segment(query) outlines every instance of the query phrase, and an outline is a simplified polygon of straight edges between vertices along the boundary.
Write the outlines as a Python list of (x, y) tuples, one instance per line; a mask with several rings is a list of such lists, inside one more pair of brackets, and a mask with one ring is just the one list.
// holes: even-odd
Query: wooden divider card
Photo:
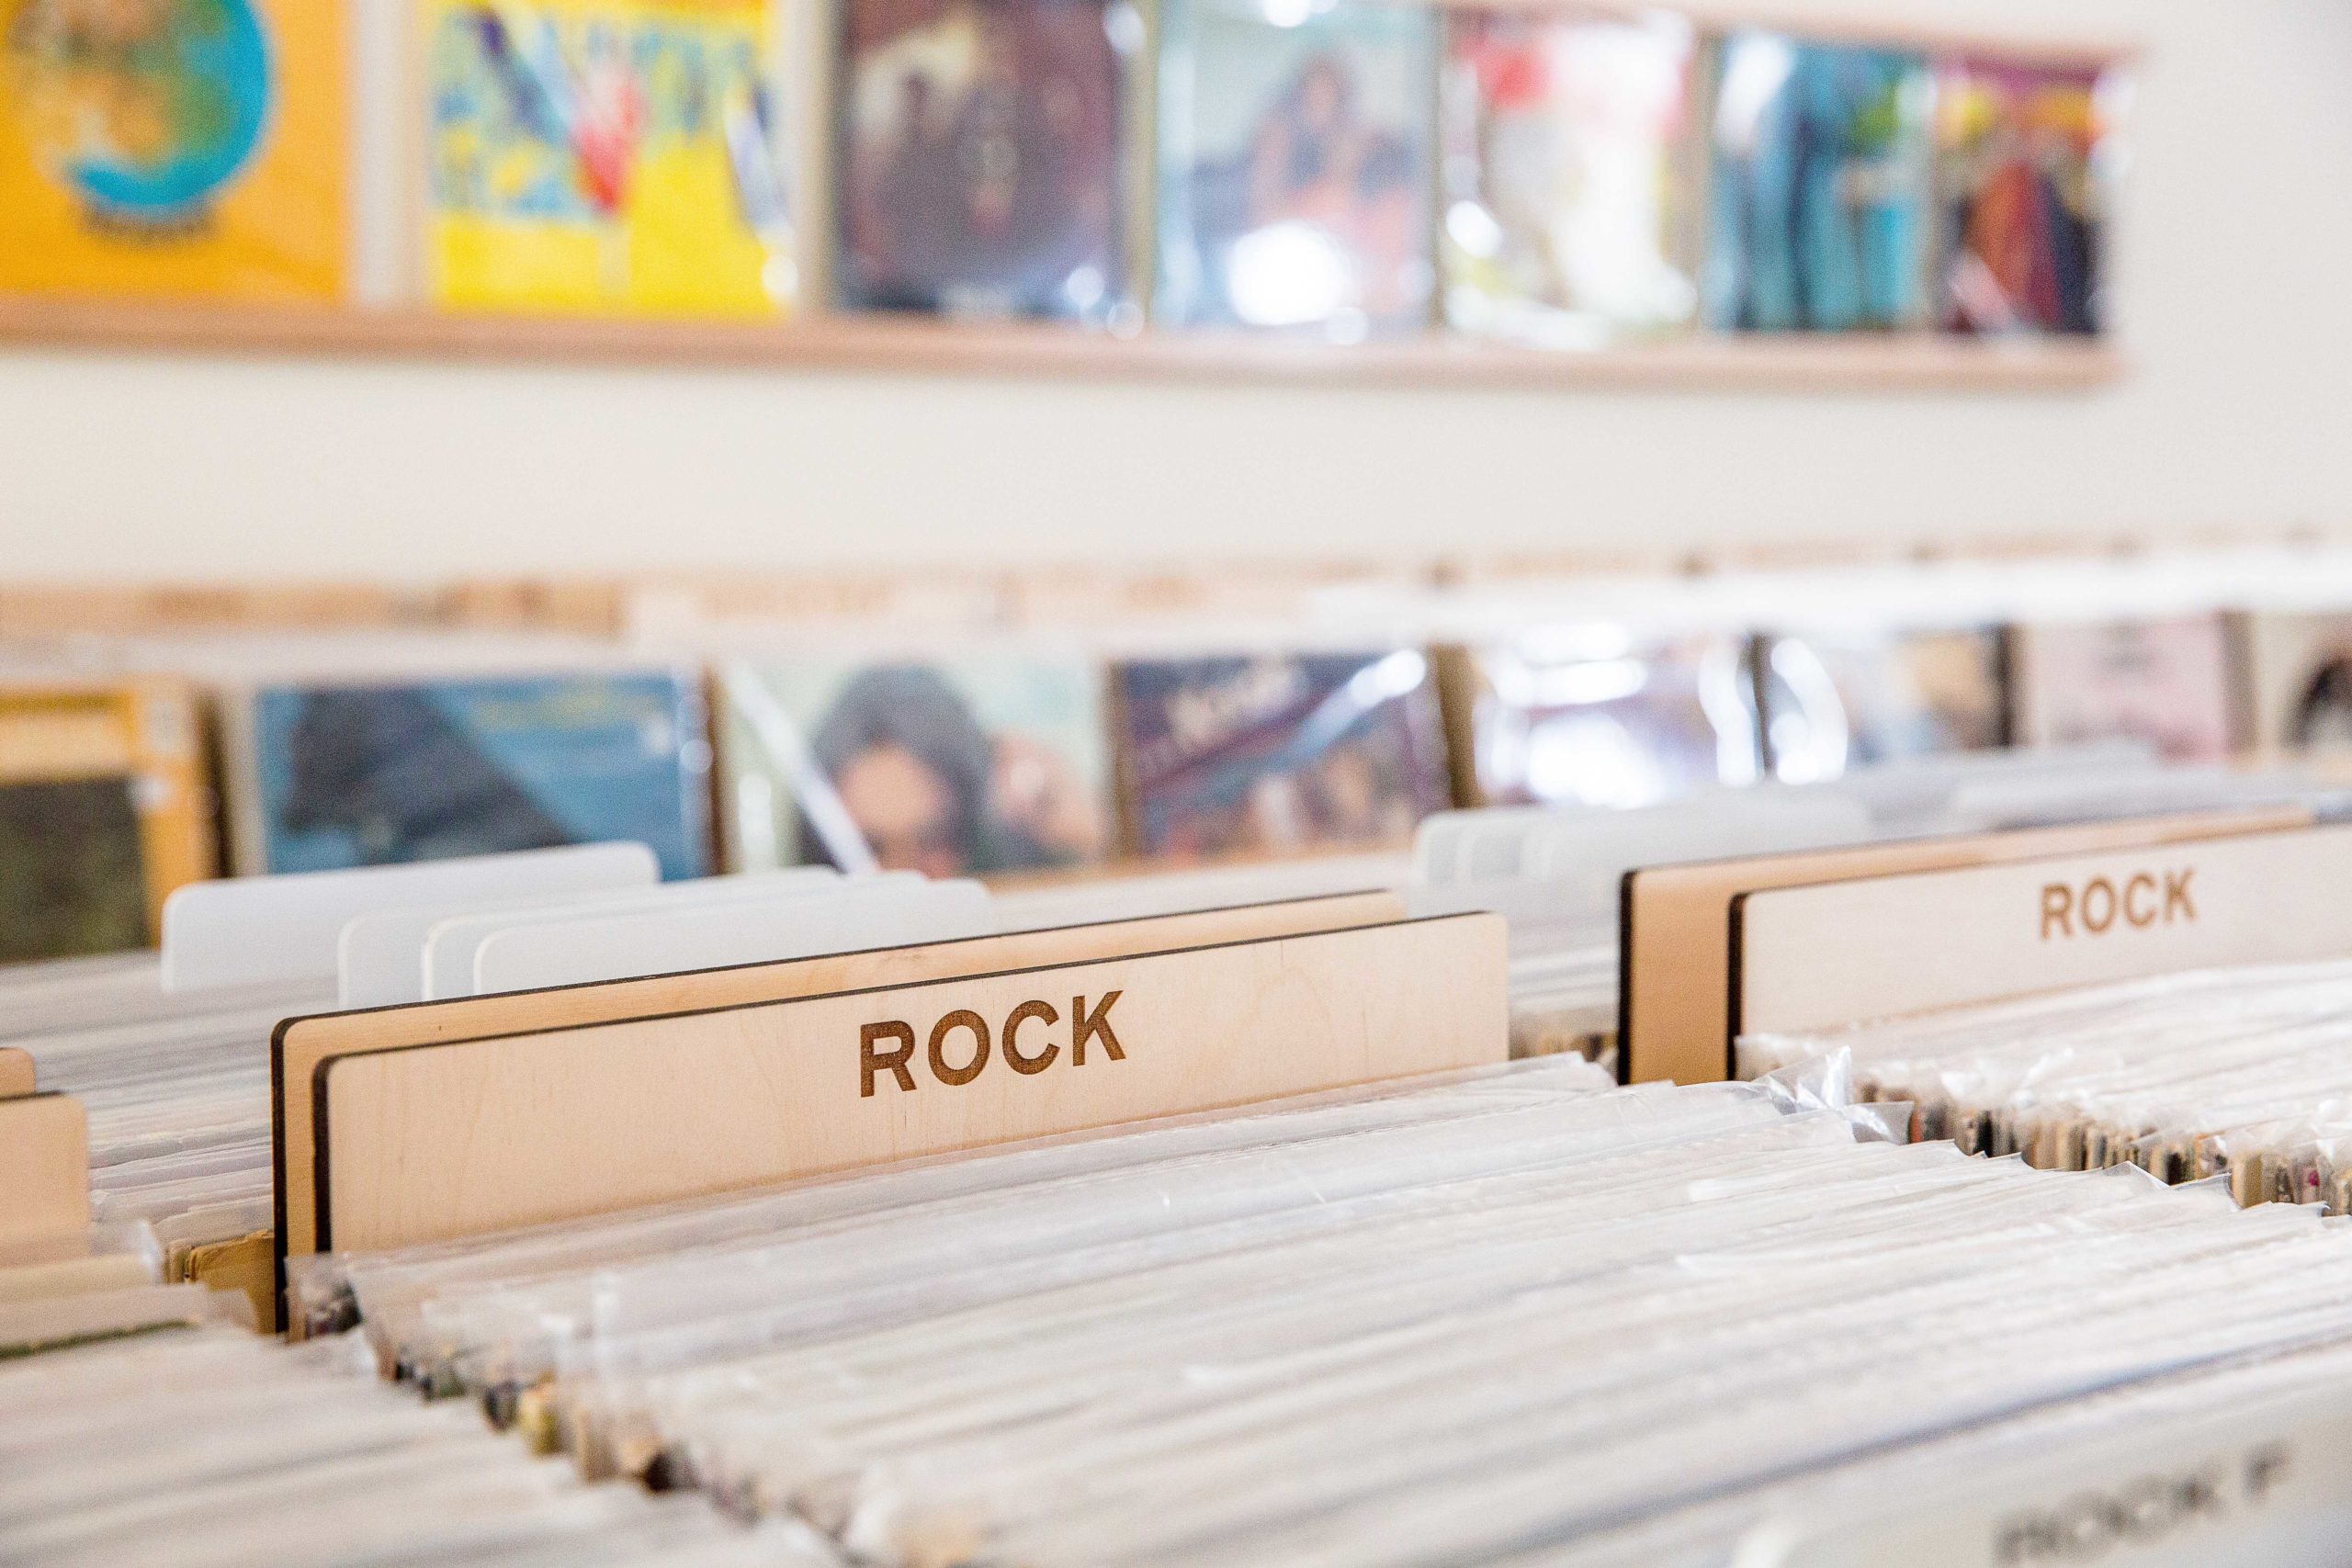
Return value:
[(1729, 925), (1732, 902), (1741, 894), (1780, 887), (2024, 860), (2308, 826), (2312, 817), (2305, 807), (2289, 807), (2237, 811), (2203, 812), (1867, 844), (1838, 849), (1644, 868), (1626, 874), (1621, 891), (1620, 1073), (1628, 1083), (1669, 1077), (1685, 1083), (1723, 1080), (1730, 1072)]
[(1809, 1030), (2203, 967), (2352, 957), (2352, 827), (2335, 826), (2004, 865), (1939, 871), (1750, 893), (1737, 899), (1733, 916), (1733, 1034)]
[(90, 1221), (87, 1121), (83, 1105), (72, 1097), (50, 1092), (0, 1100), (0, 1243), (73, 1232), (86, 1227)]
[(288, 1020), (274, 1034), (272, 1053), (277, 1244), (280, 1257), (311, 1253), (315, 1246), (313, 1081), (317, 1066), (328, 1058), (455, 1041), (602, 1023), (1194, 945), (1350, 928), (1401, 919), (1406, 912), (1400, 896), (1381, 891), (1340, 895), (592, 984), (537, 992), (511, 993)]
[(15, 1047), (0, 1047), (0, 1100), (33, 1094), (38, 1087), (34, 1058), (26, 1050)]
[(435, 1241), (983, 1145), (1507, 1060), (1506, 923), (1481, 913), (1233, 942), (476, 1041), (330, 1057), (313, 1074), (319, 1248), (373, 1249)]

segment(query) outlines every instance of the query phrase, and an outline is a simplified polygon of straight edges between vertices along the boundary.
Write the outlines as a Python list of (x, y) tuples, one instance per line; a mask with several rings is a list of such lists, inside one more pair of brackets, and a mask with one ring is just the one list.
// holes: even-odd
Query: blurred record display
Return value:
[(1692, 108), (1693, 32), (1687, 22), (1659, 14), (1635, 19), (1464, 12), (1450, 17), (1442, 96), (1444, 207), (1440, 228), (1446, 320), (1458, 330), (1567, 346), (1604, 343), (1613, 334), (1685, 325), (1694, 314), (1697, 292), (1683, 254), (1698, 201), (1686, 152)]
[(796, 863), (831, 863), (857, 870), (860, 846), (882, 870), (918, 870), (934, 877), (1078, 866), (1102, 860), (1109, 843), (1109, 764), (1099, 667), (1080, 658), (973, 654), (921, 661), (866, 661), (820, 654), (803, 659), (732, 661), (719, 674), (725, 825), (734, 869), (758, 870)]
[(1448, 652), (1449, 698), (1458, 751), (1468, 761), (1463, 782), (1480, 805), (1562, 804), (1627, 807), (1653, 804), (1708, 784), (1753, 783), (1760, 770), (1753, 688), (1746, 660), (1747, 637), (1727, 632), (1651, 637), (1603, 624), (1523, 635), (1513, 641)]
[(1421, 817), (1450, 804), (1442, 722), (1427, 658), (1416, 649), (1384, 652), (1280, 654), (1135, 660), (1119, 665), (1114, 677), (1121, 720), (1121, 786), (1139, 853), (1177, 858), (1274, 852), (1327, 846), (1400, 844)]
[(1736, 31), (1723, 41), (1712, 126), (1713, 165), (1705, 296), (1709, 324), (1726, 329), (1773, 331), (1912, 327), (1927, 323), (1926, 273), (1931, 222), (1933, 73), (1918, 53), (1813, 41), (1764, 32)]
[(429, 295), (437, 305), (465, 310), (735, 316), (771, 315), (790, 302), (797, 287), (772, 74), (775, 11), (762, 0), (421, 0), (423, 118), (426, 147), (424, 239)]
[(118, 951), (153, 942), (164, 900), (177, 886), (213, 874), (212, 798), (206, 779), (198, 718), (192, 692), (172, 682), (144, 681), (122, 685), (0, 688), (0, 962)]
[(243, 754), (228, 783), (237, 796), (241, 871), (279, 873), (422, 861), (577, 843), (632, 840), (652, 849), (667, 879), (708, 872), (708, 742), (696, 683), (662, 671), (437, 680), (422, 683), (270, 685), (250, 694), (231, 738)]
[(1433, 272), (1427, 252), (1431, 215), (1433, 17), (1416, 8), (1369, 4), (1319, 8), (1305, 0), (1174, 0), (1163, 12), (1159, 97), (1159, 314), (1170, 322), (1316, 330), (1342, 340), (1426, 324)]
[(1946, 326), (1958, 331), (2090, 333), (2099, 331), (2101, 267), (2112, 153), (2109, 118), (2112, 99), (2096, 69), (2052, 69), (1970, 59), (1945, 62), (1939, 73), (1937, 116), (1937, 182), (1946, 235), (1940, 308)]
[(1144, 23), (1129, 0), (851, 0), (844, 12), (835, 140), (841, 232), (836, 283), (843, 304), (869, 309), (1105, 321), (1126, 299), (1121, 228), (1123, 58), (1140, 46)]
[(1834, 778), (1849, 768), (1898, 759), (1997, 748), (2005, 743), (2007, 711), (2002, 639), (1996, 627), (1822, 632), (1759, 638), (1758, 697), (1773, 775), (1792, 783)]
[(2245, 645), (2251, 688), (2250, 739), (2256, 746), (2335, 751), (2352, 750), (2352, 614), (2268, 612), (2245, 617)]
[(343, 294), (350, 221), (345, 7), (315, 0), (0, 0), (0, 289), (202, 297), (239, 300), (332, 299)]
[(2151, 620), (2021, 627), (2015, 636), (2012, 663), (2017, 739), (2023, 744), (2067, 745), (2125, 739), (2143, 740), (2169, 761), (2212, 761), (2227, 757), (2239, 732), (2235, 678), (2224, 616), (2210, 612)]

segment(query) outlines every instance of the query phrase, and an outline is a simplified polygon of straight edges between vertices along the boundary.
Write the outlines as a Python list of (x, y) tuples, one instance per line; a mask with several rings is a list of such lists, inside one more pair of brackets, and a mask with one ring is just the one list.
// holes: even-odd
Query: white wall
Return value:
[(1846, 13), (1986, 29), (2130, 36), (2146, 47), (2117, 272), (2125, 381), (2096, 392), (1955, 394), (1353, 389), (721, 371), (663, 372), (0, 353), (0, 570), (7, 579), (369, 575), (412, 580), (463, 573), (684, 564), (1428, 552), (1831, 537), (1946, 539), (1973, 535), (2352, 525), (2352, 2), (2326, 0), (1848, 0)]

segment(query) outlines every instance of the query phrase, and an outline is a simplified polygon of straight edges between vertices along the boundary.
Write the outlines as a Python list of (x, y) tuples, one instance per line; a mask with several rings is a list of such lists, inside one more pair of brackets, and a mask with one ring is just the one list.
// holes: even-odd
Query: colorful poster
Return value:
[(865, 661), (821, 657), (730, 663), (720, 673), (725, 825), (734, 869), (764, 869), (790, 863), (860, 864), (862, 852), (886, 870), (914, 870), (937, 877), (1080, 866), (1103, 859), (1111, 839), (1108, 751), (1099, 667), (1079, 657), (965, 651), (946, 660)]
[(1708, 633), (1656, 637), (1594, 624), (1564, 627), (1462, 653), (1450, 694), (1458, 712), (1454, 731), (1469, 747), (1469, 782), (1479, 804), (1571, 804), (1628, 807), (1655, 804), (1708, 784), (1752, 783), (1761, 771), (1754, 698), (1744, 635)]
[(1423, 653), (1402, 651), (1135, 660), (1121, 665), (1114, 677), (1120, 711), (1124, 805), (1144, 855), (1178, 859), (1403, 844), (1421, 817), (1450, 805), (1450, 786), (1435, 686)]
[(1144, 23), (1129, 0), (851, 0), (843, 15), (844, 48), (837, 102), (841, 238), (835, 275), (842, 300), (852, 307), (985, 316), (1057, 317), (1104, 323), (1129, 303), (1121, 222), (1122, 56), (1139, 47)]
[(1792, 784), (1835, 778), (1849, 768), (1897, 759), (1997, 748), (2005, 743), (2007, 708), (2001, 633), (1986, 626), (1928, 631), (1823, 632), (1763, 638), (1758, 681), (1766, 745), (1775, 776)]
[(2019, 739), (2032, 744), (2068, 745), (2121, 739), (2143, 740), (2170, 761), (2211, 761), (2229, 756), (2238, 731), (2238, 687), (2225, 618), (2216, 612), (2143, 621), (2033, 626), (2018, 633), (2015, 695)]
[(697, 686), (680, 675), (631, 671), (440, 681), (419, 684), (280, 686), (258, 691), (251, 702), (251, 777), (232, 781), (248, 793), (244, 871), (279, 873), (420, 861), (584, 842), (635, 840), (654, 850), (666, 878), (693, 877), (709, 871), (707, 731)]
[(1948, 328), (1973, 333), (2097, 333), (2100, 324), (2099, 284), (2112, 147), (2098, 70), (2035, 67), (1975, 60), (1948, 62), (1941, 71), (1938, 98), (1937, 181), (1945, 230), (1941, 310)]
[(1688, 152), (1695, 37), (1687, 21), (1660, 14), (1618, 18), (1464, 11), (1451, 16), (1442, 94), (1444, 204), (1440, 231), (1446, 321), (1458, 330), (1574, 348), (1605, 343), (1617, 334), (1681, 326), (1696, 314), (1696, 284), (1683, 254), (1699, 206)]
[(332, 300), (345, 290), (350, 170), (345, 7), (317, 0), (0, 0), (0, 289), (107, 296), (175, 296), (242, 300)]
[(775, 13), (768, 0), (421, 0), (425, 105), (425, 246), (431, 299), (454, 310), (689, 316), (771, 316), (787, 306), (798, 288), (774, 83)]
[(1713, 183), (1704, 293), (1709, 323), (1719, 328), (1771, 331), (1910, 327), (1926, 323), (1935, 82), (1926, 59), (1917, 53), (1819, 42), (1742, 30), (1724, 39), (1713, 112)]
[(1240, 4), (1240, 0), (1172, 0), (1164, 11), (1160, 65), (1159, 313), (1170, 321), (1313, 330), (1343, 340), (1427, 324), (1433, 282), (1428, 239), (1431, 218), (1433, 18), (1419, 8), (1383, 5)]

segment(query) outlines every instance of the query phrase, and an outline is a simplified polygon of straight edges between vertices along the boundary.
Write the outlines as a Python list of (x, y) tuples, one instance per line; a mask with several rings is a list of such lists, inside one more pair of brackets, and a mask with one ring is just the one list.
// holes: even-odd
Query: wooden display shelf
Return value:
[(0, 297), (0, 346), (137, 352), (577, 364), (656, 367), (783, 368), (891, 373), (1284, 382), (1300, 384), (1533, 388), (1604, 387), (2057, 391), (2102, 386), (2120, 375), (2121, 359), (2100, 342), (1975, 340), (1924, 333), (1695, 335), (1590, 350), (1545, 350), (1431, 333), (1352, 344), (1230, 332), (1154, 330), (1128, 338), (1057, 324), (986, 324), (881, 317), (813, 316), (790, 323), (469, 316), (407, 310), (131, 304)]

